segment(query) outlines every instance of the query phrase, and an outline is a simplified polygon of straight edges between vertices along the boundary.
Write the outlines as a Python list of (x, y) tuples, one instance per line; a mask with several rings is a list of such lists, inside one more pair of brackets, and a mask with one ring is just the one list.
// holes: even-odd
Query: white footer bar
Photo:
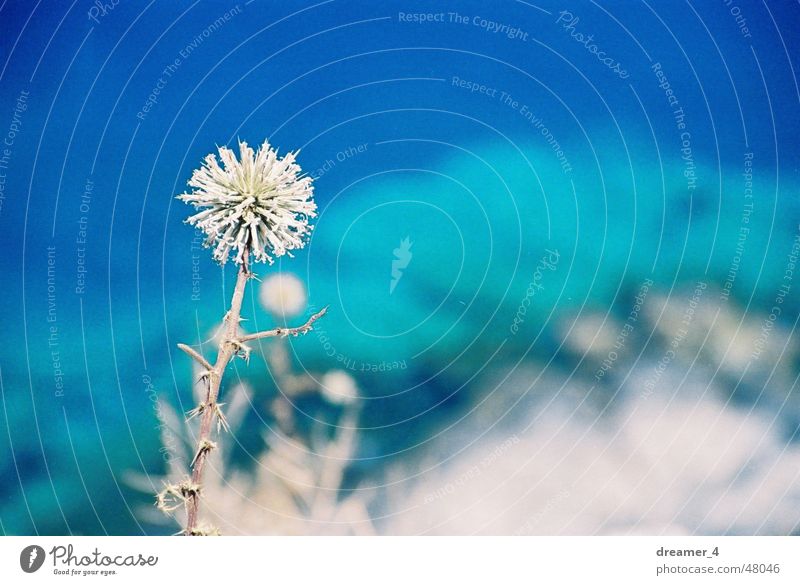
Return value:
[(374, 584), (459, 583), (526, 583), (597, 582), (620, 583), (800, 583), (800, 540), (795, 537), (637, 537), (289, 537), (208, 537), (204, 538), (156, 537), (0, 537), (0, 582), (9, 584), (54, 582), (130, 584), (183, 582), (239, 585), (246, 578), (265, 583)]

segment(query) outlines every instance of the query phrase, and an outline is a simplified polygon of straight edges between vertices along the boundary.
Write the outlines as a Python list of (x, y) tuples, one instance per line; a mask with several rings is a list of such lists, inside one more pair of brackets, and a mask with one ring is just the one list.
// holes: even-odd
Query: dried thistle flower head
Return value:
[(240, 156), (238, 161), (234, 152), (223, 146), (218, 149), (222, 167), (213, 153), (206, 156), (202, 166), (195, 170), (189, 184), (194, 191), (179, 195), (178, 199), (201, 210), (185, 221), (191, 225), (202, 230), (207, 235), (205, 247), (214, 247), (213, 258), (223, 265), (232, 253), (234, 262), (241, 264), (251, 252), (256, 261), (272, 263), (273, 258), (303, 247), (312, 229), (308, 220), (316, 216), (316, 205), (313, 200), (312, 178), (304, 175), (295, 161), (296, 153), (289, 152), (282, 159), (266, 140), (256, 152), (245, 142), (239, 141)]

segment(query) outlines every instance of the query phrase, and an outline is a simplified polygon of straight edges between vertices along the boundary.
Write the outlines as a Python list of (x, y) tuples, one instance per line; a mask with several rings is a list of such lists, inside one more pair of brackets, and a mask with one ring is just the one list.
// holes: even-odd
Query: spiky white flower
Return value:
[(297, 152), (289, 152), (282, 159), (266, 140), (256, 152), (243, 141), (239, 141), (240, 156), (238, 161), (234, 152), (224, 146), (218, 148), (222, 167), (213, 153), (205, 157), (203, 165), (195, 170), (188, 184), (193, 188), (192, 192), (179, 195), (178, 199), (201, 210), (185, 221), (207, 234), (205, 247), (214, 247), (213, 258), (223, 265), (232, 253), (234, 262), (241, 264), (251, 252), (256, 261), (272, 263), (274, 258), (303, 247), (312, 229), (308, 220), (316, 216), (316, 206), (313, 200), (312, 178), (304, 175), (295, 160)]

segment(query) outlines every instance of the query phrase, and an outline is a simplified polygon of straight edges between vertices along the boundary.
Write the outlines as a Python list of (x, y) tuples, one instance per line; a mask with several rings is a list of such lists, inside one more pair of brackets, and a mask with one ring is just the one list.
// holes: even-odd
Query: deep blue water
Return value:
[[(314, 371), (349, 365), (368, 397), (367, 426), (389, 426), (366, 433), (365, 453), (387, 456), (413, 445), (474, 398), (470, 383), (490, 364), (560, 359), (553, 328), (561, 316), (592, 310), (622, 312), (644, 278), (666, 294), (700, 280), (722, 287), (735, 261), (738, 267), (729, 302), (760, 316), (772, 308), (800, 222), (800, 93), (796, 76), (800, 9), (791, 2), (349, 2), (137, 2), (123, 0), (102, 10), (87, 0), (36, 3), (8, 0), (0, 6), (0, 86), (2, 282), (0, 376), (3, 410), (0, 420), (0, 527), (4, 533), (139, 533), (156, 529), (138, 523), (131, 510), (149, 499), (124, 486), (123, 471), (161, 472), (156, 418), (143, 380), (149, 379), (165, 401), (189, 400), (190, 363), (174, 344), (204, 339), (226, 310), (233, 268), (222, 270), (193, 245), (194, 231), (182, 223), (189, 210), (175, 198), (203, 157), (218, 145), (268, 140), (283, 151), (299, 149), (302, 168), (314, 174), (320, 215), (308, 248), (259, 272), (293, 271), (307, 283), (311, 304), (332, 306), (319, 331), (292, 343), (297, 362)], [(538, 264), (549, 249), (560, 257), (516, 335), (508, 331)], [(390, 295), (392, 252), (408, 236), (414, 257)], [(267, 394), (273, 389), (260, 359), (236, 371)], [(777, 322), (793, 330), (799, 310), (795, 280)], [(252, 295), (246, 298), (247, 328), (271, 325)], [(361, 371), (393, 362), (404, 366), (388, 372)], [(740, 256), (736, 254), (742, 227), (750, 228)], [(411, 14), (441, 15), (419, 23)]]

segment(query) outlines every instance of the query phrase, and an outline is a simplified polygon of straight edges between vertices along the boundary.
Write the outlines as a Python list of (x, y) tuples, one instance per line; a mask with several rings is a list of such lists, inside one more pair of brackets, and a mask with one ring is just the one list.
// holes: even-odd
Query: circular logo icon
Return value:
[(45, 551), (41, 546), (35, 545), (29, 545), (23, 549), (20, 555), (20, 565), (23, 571), (27, 573), (32, 573), (41, 568), (45, 560)]

